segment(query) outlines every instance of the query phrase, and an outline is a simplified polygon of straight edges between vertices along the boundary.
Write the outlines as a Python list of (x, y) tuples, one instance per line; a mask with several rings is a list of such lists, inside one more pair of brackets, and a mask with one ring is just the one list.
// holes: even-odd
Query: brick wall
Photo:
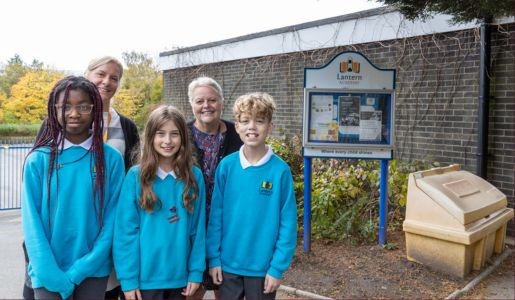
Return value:
[[(215, 78), (223, 87), (226, 100), (223, 118), (232, 119), (232, 104), (239, 95), (253, 91), (265, 91), (275, 97), (279, 110), (274, 117), (275, 133), (301, 134), (302, 124), (304, 67), (322, 67), (340, 52), (352, 50), (361, 52), (380, 68), (395, 68), (397, 72), (395, 157), (404, 160), (420, 160), (438, 161), (445, 165), (453, 163), (461, 164), (463, 169), (474, 172), (476, 163), (478, 88), (479, 84), (479, 29), (467, 30), (419, 37), (370, 43), (248, 59), (164, 71), (164, 100), (181, 108), (191, 120), (192, 114), (187, 98), (187, 85), (195, 76), (206, 75)], [(492, 52), (488, 180), (508, 196), (509, 206), (514, 207), (515, 137), (515, 23), (493, 28), (492, 37)]]

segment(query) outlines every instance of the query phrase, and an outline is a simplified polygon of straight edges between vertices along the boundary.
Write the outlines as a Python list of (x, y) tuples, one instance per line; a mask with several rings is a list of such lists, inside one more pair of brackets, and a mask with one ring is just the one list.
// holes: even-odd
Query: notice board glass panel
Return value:
[(370, 92), (312, 91), (308, 91), (305, 106), (305, 122), (307, 126), (304, 139), (307, 144), (324, 144), (334, 146), (341, 145), (345, 146), (352, 145), (378, 145), (387, 146), (392, 144), (392, 132), (391, 128), (393, 120), (392, 103), (393, 105), (392, 93)]

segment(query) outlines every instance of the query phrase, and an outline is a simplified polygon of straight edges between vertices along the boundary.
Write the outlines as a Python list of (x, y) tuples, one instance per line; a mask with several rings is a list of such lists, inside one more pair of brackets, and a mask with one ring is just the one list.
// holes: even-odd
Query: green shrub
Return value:
[(0, 138), (11, 137), (35, 137), (40, 128), (41, 124), (0, 124)]
[(286, 162), (287, 162), (291, 169), (294, 179), (298, 177), (303, 175), (303, 165), (302, 148), (302, 144), (301, 140), (299, 136), (295, 135), (291, 137), (287, 135), (282, 135), (279, 137), (268, 137), (267, 144), (271, 145), (274, 152)]
[[(315, 238), (348, 239), (352, 242), (358, 243), (371, 242), (375, 241), (378, 230), (379, 198), (380, 166), (379, 160), (334, 159), (327, 159), (314, 158), (312, 162), (312, 191), (311, 196), (312, 234)], [(391, 159), (389, 163), (388, 178), (388, 225), (390, 229), (398, 229), (402, 224), (406, 202), (408, 178), (409, 173), (434, 167), (437, 163), (431, 164), (421, 161), (408, 163)], [(304, 188), (302, 147), (301, 140), (298, 136), (291, 137), (283, 136), (270, 138), (268, 142), (273, 148), (275, 153), (281, 157), (290, 165), (294, 179), (295, 189), (298, 202), (299, 221), (301, 224), (304, 209), (303, 186)]]

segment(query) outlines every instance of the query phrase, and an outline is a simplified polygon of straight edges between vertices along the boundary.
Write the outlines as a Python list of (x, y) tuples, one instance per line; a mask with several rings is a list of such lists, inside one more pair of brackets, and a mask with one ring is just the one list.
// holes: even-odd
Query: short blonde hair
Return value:
[(111, 62), (116, 64), (119, 68), (120, 72), (119, 76), (119, 80), (121, 80), (123, 73), (123, 66), (121, 62), (117, 59), (115, 57), (109, 56), (105, 56), (97, 58), (96, 58), (90, 61), (90, 62), (85, 72), (85, 77), (89, 77), (87, 76), (96, 69)]
[(249, 93), (241, 96), (237, 98), (234, 104), (233, 109), (234, 118), (238, 122), (241, 115), (245, 113), (253, 115), (254, 114), (258, 117), (265, 117), (270, 123), (272, 120), (273, 114), (276, 109), (276, 105), (274, 100), (272, 96), (267, 93), (259, 92)]

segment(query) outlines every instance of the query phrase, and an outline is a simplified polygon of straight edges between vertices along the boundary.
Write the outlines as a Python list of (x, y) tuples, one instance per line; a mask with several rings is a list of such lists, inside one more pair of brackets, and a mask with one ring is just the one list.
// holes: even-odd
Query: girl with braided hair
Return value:
[(103, 114), (102, 99), (95, 85), (83, 77), (69, 76), (57, 82), (49, 96), (47, 122), (24, 162), (22, 193), (22, 223), (29, 262), (27, 273), (30, 278), (36, 299), (103, 299), (109, 273), (112, 268), (111, 250), (116, 206), (124, 174), (124, 163), (121, 154), (116, 150), (103, 142), (102, 132)]
[[(138, 151), (139, 137), (137, 126), (132, 120), (116, 111), (112, 106), (115, 95), (120, 87), (123, 74), (123, 65), (117, 58), (110, 56), (102, 56), (91, 60), (84, 73), (84, 77), (93, 83), (97, 88), (102, 99), (103, 109), (103, 126), (102, 130), (104, 143), (111, 145), (123, 155), (126, 172), (134, 163), (134, 159)], [(109, 300), (113, 300), (124, 297), (119, 283), (113, 270), (109, 278), (105, 298)], [(29, 280), (26, 280), (23, 290), (23, 295), (25, 300), (34, 300), (33, 293)], [(45, 118), (37, 137), (39, 138), (46, 126), (47, 121)], [(28, 260), (26, 256), (26, 264)]]

